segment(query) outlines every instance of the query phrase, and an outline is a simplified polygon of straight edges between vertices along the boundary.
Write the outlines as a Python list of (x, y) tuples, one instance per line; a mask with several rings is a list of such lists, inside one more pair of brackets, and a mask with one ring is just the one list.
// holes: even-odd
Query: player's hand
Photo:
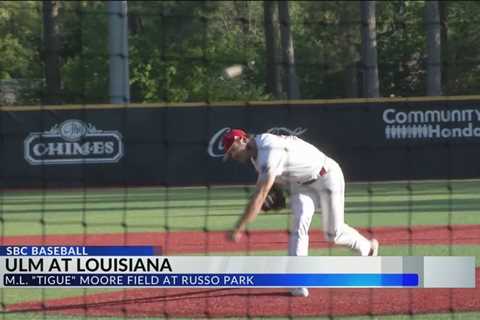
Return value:
[(229, 235), (229, 239), (234, 242), (239, 242), (242, 237), (242, 232), (240, 230), (236, 229), (231, 231), (230, 231)]

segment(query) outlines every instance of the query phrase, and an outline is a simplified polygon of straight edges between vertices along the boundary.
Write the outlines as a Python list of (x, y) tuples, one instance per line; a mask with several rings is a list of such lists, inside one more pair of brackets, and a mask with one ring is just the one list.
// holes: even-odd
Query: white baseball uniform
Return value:
[(323, 229), (327, 240), (332, 241), (336, 244), (348, 247), (358, 252), (363, 256), (367, 256), (371, 248), (371, 243), (356, 230), (344, 223), (344, 202), (345, 182), (341, 168), (334, 160), (328, 157), (314, 146), (295, 136), (281, 136), (270, 134), (261, 134), (254, 137), (257, 147), (257, 158), (251, 160), (258, 173), (258, 180), (264, 179), (270, 173), (276, 176), (275, 182), (289, 185), (291, 193), (290, 201), (292, 212), (292, 221), (290, 226), (289, 247), (289, 256), (308, 256), (309, 238), (308, 232), (315, 209), (321, 209)]

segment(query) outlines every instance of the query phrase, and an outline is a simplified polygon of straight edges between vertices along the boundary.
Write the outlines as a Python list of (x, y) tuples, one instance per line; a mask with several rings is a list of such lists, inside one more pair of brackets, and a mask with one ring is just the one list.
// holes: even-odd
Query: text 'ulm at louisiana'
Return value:
[(36, 258), (17, 257), (5, 259), (5, 267), (7, 272), (133, 272), (173, 272), (172, 268), (168, 258), (160, 258), (156, 257), (148, 258), (126, 258), (104, 257), (78, 258)]

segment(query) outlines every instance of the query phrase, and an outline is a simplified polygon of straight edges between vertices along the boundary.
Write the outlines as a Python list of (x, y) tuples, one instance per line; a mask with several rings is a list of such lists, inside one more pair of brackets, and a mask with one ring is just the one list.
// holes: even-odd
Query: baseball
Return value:
[(240, 76), (243, 72), (244, 67), (242, 65), (236, 64), (238, 65), (233, 65), (224, 69), (224, 77), (230, 79), (236, 78), (236, 77)]

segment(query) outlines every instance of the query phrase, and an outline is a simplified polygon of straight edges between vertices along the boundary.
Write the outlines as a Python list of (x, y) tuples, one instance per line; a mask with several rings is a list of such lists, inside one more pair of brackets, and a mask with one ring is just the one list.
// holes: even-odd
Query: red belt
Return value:
[(324, 167), (322, 167), (319, 173), (319, 175), (323, 177), (324, 176), (328, 173), (327, 172)]
[[(327, 173), (327, 172), (324, 167), (322, 167), (319, 173), (319, 176), (322, 177), (326, 175)], [(312, 179), (301, 184), (304, 185), (309, 185), (315, 182), (316, 180), (317, 182), (317, 178), (313, 179)]]

